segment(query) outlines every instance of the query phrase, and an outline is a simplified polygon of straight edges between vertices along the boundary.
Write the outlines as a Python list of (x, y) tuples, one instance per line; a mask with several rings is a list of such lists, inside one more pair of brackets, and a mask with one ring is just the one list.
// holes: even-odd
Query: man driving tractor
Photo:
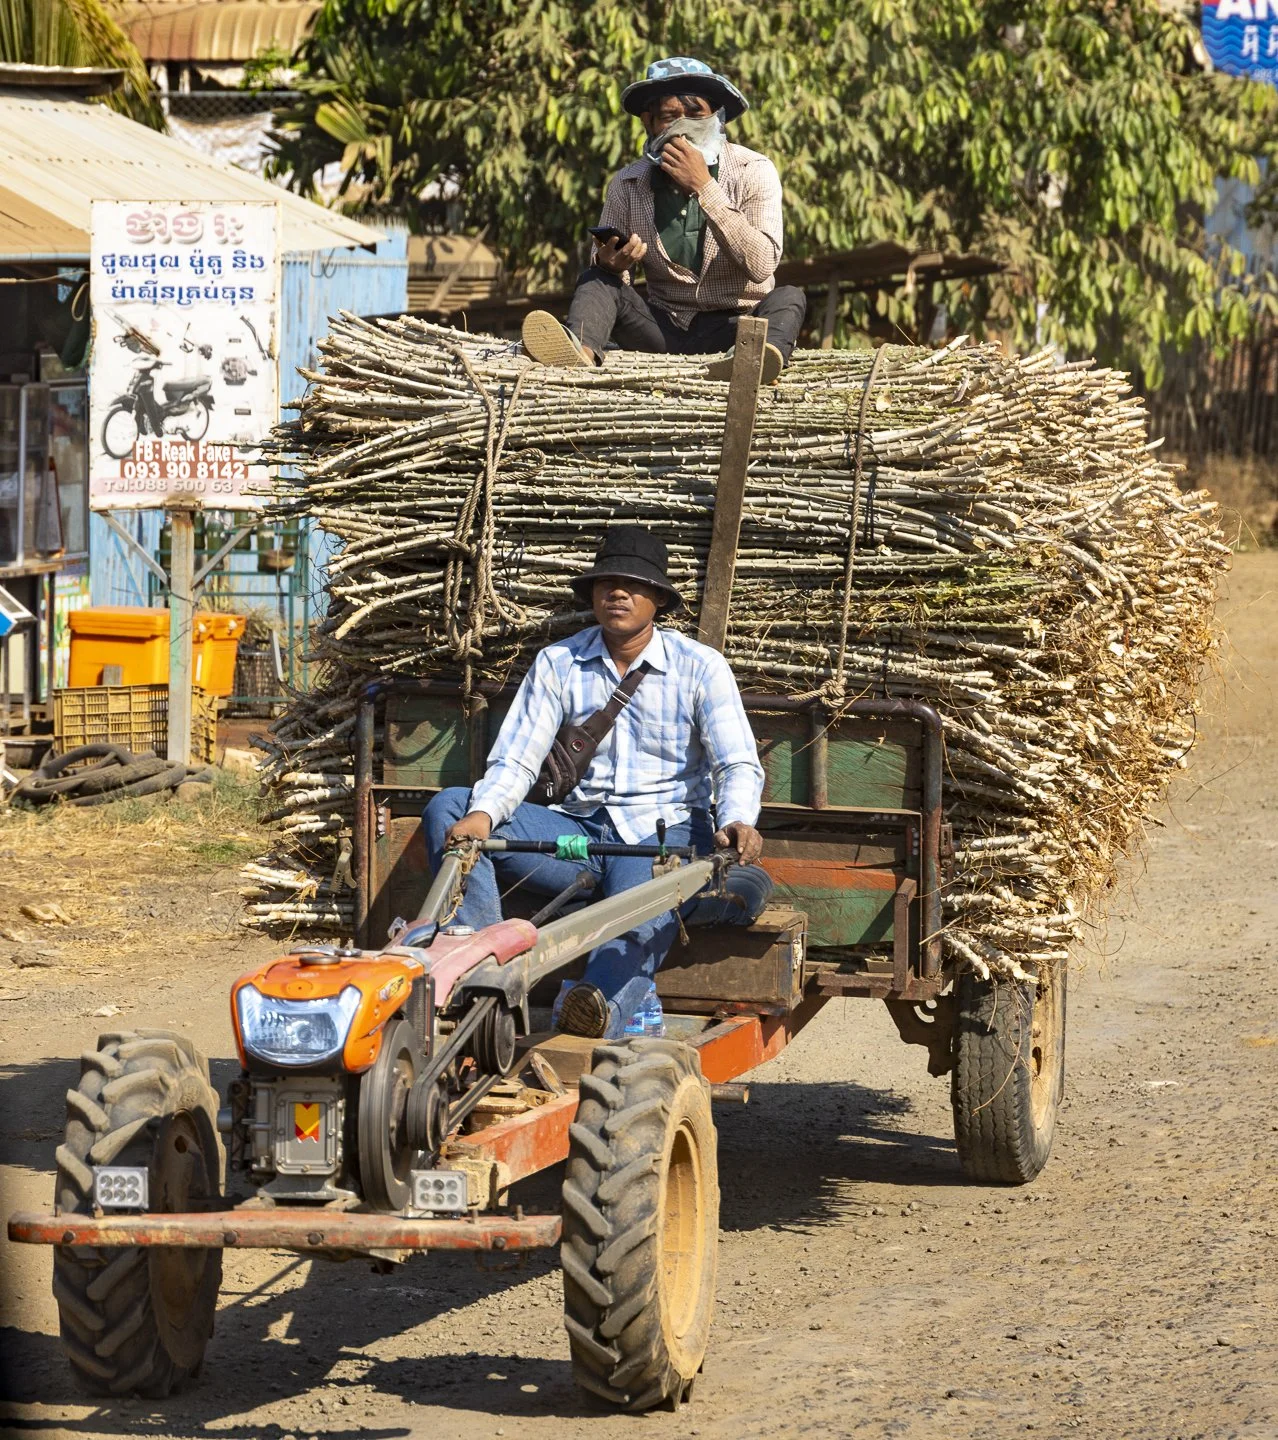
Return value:
[[(590, 263), (578, 280), (565, 327), (547, 311), (531, 311), (521, 328), (524, 348), (533, 359), (548, 366), (602, 364), (606, 347), (658, 353), (708, 354), (731, 350), (741, 315), (766, 319), (769, 327), (762, 382), (772, 384), (794, 349), (807, 307), (801, 288), (776, 285), (774, 276), (783, 251), (782, 190), (776, 167), (766, 156), (725, 140), (724, 126), (749, 108), (746, 99), (731, 82), (697, 59), (674, 57), (651, 64), (645, 77), (622, 92), (623, 108), (640, 118), (649, 137), (641, 158), (616, 174), (608, 186)], [(731, 358), (710, 364), (711, 378), (728, 379)], [(634, 289), (633, 270), (644, 265), (647, 300)]]
[[(540, 651), (514, 699), (478, 784), (442, 790), (424, 812), (425, 839), (433, 872), (447, 847), (468, 839), (551, 840), (572, 834), (594, 843), (690, 845), (699, 850), (734, 847), (741, 863), (732, 873), (736, 904), (720, 905), (711, 918), (747, 924), (756, 918), (771, 891), (771, 881), (755, 864), (763, 850), (757, 820), (765, 778), (735, 679), (721, 653), (654, 622), (682, 608), (682, 599), (668, 579), (666, 545), (641, 525), (611, 526), (590, 570), (571, 583), (579, 602), (592, 608), (597, 624)], [(592, 951), (583, 980), (565, 993), (558, 1024), (569, 1034), (615, 1039), (635, 1014), (679, 929), (680, 917), (669, 912)], [(479, 928), (502, 920), (499, 886), (557, 895), (589, 867), (605, 897), (650, 880), (653, 862), (631, 855), (574, 862), (533, 854), (503, 852), (478, 858), (453, 924)], [(599, 740), (586, 765), (573, 767), (571, 750), (588, 720)], [(556, 766), (562, 800), (552, 806), (527, 801), (528, 794), (554, 794)]]

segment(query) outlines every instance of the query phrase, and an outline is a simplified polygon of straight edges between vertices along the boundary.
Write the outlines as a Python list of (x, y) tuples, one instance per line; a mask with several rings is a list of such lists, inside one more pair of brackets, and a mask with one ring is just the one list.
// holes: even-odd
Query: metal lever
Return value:
[(543, 908), (533, 915), (530, 922), (535, 926), (539, 926), (560, 913), (567, 904), (579, 894), (586, 895), (594, 890), (596, 883), (594, 875), (589, 870), (582, 870), (569, 885), (552, 899)]

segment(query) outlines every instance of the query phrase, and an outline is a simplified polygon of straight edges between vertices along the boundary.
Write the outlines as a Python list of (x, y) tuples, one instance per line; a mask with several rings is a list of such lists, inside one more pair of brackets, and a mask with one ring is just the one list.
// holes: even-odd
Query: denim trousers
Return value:
[[(567, 888), (584, 868), (595, 874), (596, 888), (589, 899), (610, 897), (652, 879), (652, 858), (629, 856), (594, 857), (582, 862), (561, 861), (549, 855), (506, 852), (481, 856), (471, 872), (455, 923), (479, 929), (502, 920), (501, 894), (516, 891), (548, 898)], [(673, 909), (598, 947), (589, 956), (584, 979), (602, 992), (612, 1011), (608, 1035), (614, 1039), (640, 1006), (651, 982), (678, 934), (679, 919)], [(520, 840), (554, 840), (563, 835), (579, 835), (594, 843), (625, 843), (603, 807), (582, 818), (528, 802), (521, 804), (510, 819), (494, 829), (493, 838)], [(771, 892), (771, 882), (761, 868), (734, 866), (732, 894), (726, 901), (693, 899), (684, 908), (696, 924), (752, 922)], [(432, 871), (437, 871), (448, 829), (470, 810), (470, 788), (454, 787), (442, 791), (429, 801), (423, 816), (425, 842)], [(714, 840), (709, 813), (697, 810), (688, 821), (667, 827), (665, 843), (710, 852)], [(655, 834), (639, 843), (657, 845)]]

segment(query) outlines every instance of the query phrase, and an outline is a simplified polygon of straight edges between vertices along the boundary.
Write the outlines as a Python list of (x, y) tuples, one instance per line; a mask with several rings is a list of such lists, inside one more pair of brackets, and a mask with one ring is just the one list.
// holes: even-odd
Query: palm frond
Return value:
[(104, 101), (111, 108), (157, 130), (167, 130), (166, 121), (143, 58), (115, 17), (115, 0), (0, 0), (0, 61), (51, 66), (114, 68), (124, 70), (124, 84)]

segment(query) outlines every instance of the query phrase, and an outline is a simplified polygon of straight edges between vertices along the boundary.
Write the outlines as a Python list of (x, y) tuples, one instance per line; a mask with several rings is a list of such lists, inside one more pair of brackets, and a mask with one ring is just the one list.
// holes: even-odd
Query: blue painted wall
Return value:
[[(344, 309), (360, 315), (399, 314), (407, 308), (407, 230), (389, 226), (376, 252), (343, 249), (286, 255), (282, 261), (280, 387), (282, 418), (293, 417), (288, 403), (301, 397), (306, 384), (297, 373), (298, 367), (315, 368), (319, 359), (318, 341), (327, 333), (329, 317)], [(135, 605), (152, 603), (146, 568), (108, 528), (101, 516), (94, 514), (90, 522), (90, 580), (92, 605)], [(155, 557), (163, 518), (160, 511), (118, 512), (117, 517)], [(312, 569), (307, 588), (316, 600), (323, 584), (318, 568), (332, 548), (325, 534), (316, 532), (310, 542)], [(246, 590), (257, 591), (256, 555), (232, 552), (231, 570), (244, 572)], [(278, 588), (272, 580), (264, 599)]]

